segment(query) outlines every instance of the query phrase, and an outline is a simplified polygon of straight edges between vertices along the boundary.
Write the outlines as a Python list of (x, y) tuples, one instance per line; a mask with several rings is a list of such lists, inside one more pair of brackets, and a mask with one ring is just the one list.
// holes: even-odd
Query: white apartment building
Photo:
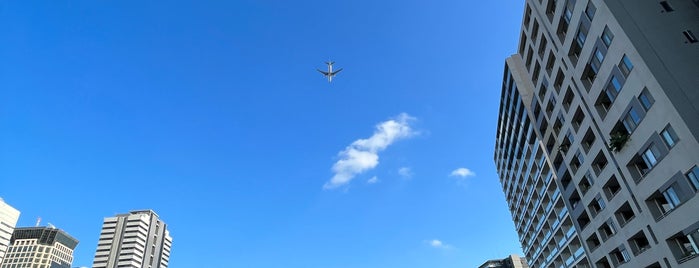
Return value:
[(12, 235), (20, 214), (18, 210), (5, 203), (1, 197), (0, 199), (0, 263), (2, 263), (5, 255), (9, 247)]
[(93, 264), (93, 268), (167, 268), (169, 263), (170, 252), (172, 244), (172, 238), (167, 229), (167, 225), (162, 221), (156, 213), (151, 210), (140, 210), (105, 218), (97, 247)]
[[(518, 53), (507, 59), (495, 152), (495, 159), (506, 196), (530, 267), (666, 267), (699, 267), (699, 116), (699, 0), (646, 1), (630, 0), (526, 0)], [(565, 206), (564, 224), (572, 218), (571, 236), (575, 245), (581, 242), (582, 248), (571, 247), (569, 236), (558, 231), (560, 217), (553, 215), (562, 200)], [(540, 180), (540, 170), (550, 167), (556, 184), (548, 186), (548, 180)], [(572, 249), (581, 250), (580, 257), (570, 258)], [(531, 197), (532, 203), (519, 201)]]

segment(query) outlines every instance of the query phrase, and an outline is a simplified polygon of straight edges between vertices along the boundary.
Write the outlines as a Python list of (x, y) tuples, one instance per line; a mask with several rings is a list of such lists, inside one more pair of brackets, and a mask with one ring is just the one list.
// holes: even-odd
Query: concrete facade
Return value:
[(93, 268), (115, 268), (119, 267), (142, 268), (167, 268), (169, 263), (169, 259), (172, 243), (172, 239), (167, 229), (167, 225), (162, 221), (156, 213), (151, 210), (142, 210), (140, 211), (132, 211), (126, 214), (120, 214), (113, 217), (105, 218), (96, 251)]
[(515, 254), (513, 254), (504, 259), (494, 260), (488, 260), (478, 268), (529, 268), (528, 263), (527, 265), (526, 259), (522, 258)]
[(0, 200), (0, 263), (2, 263), (5, 255), (10, 245), (11, 237), (19, 217), (20, 213), (18, 210), (5, 203), (1, 197)]
[[(699, 187), (699, 42), (699, 8), (694, 1), (579, 0), (575, 1), (531, 0), (526, 3), (518, 53), (507, 60), (495, 153), (495, 159), (508, 203), (518, 226), (518, 216), (529, 217), (534, 223), (549, 215), (545, 213), (533, 214), (513, 197), (527, 193), (531, 183), (537, 187), (538, 180), (520, 171), (524, 163), (538, 162), (536, 147), (543, 148), (542, 156), (553, 171), (553, 177), (583, 247), (587, 264), (576, 264), (585, 267), (699, 267), (699, 199), (696, 192)], [(537, 251), (527, 250), (533, 245), (543, 246), (550, 252), (560, 252), (560, 246), (551, 246), (549, 239), (537, 238), (541, 231), (522, 229), (517, 226), (530, 267), (575, 266), (555, 256), (542, 258)], [(516, 126), (526, 131), (532, 124), (533, 143), (522, 143)], [(507, 112), (521, 104), (524, 109), (513, 116)], [(516, 80), (516, 87), (507, 87), (509, 76)], [(543, 203), (559, 201), (544, 198)], [(508, 97), (517, 94), (519, 99)]]
[(52, 227), (23, 227), (14, 229), (11, 241), (11, 245), (4, 260), (0, 266), (2, 268), (17, 268), (21, 267), (42, 268), (70, 268), (73, 261), (73, 252), (79, 242), (74, 238), (63, 231)]

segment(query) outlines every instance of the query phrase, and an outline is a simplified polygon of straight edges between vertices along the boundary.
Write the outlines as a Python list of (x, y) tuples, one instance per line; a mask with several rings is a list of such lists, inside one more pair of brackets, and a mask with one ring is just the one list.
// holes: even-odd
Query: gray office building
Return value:
[(120, 268), (124, 267), (133, 268), (167, 268), (169, 263), (170, 252), (172, 244), (172, 239), (166, 225), (153, 210), (139, 210), (123, 214), (119, 214), (114, 217), (109, 217), (104, 219), (102, 230), (98, 243), (93, 264), (93, 268)]
[(10, 246), (0, 267), (3, 268), (18, 268), (22, 267), (41, 268), (70, 268), (73, 261), (73, 252), (79, 242), (74, 238), (65, 232), (52, 226), (48, 227), (29, 227), (15, 228), (11, 240)]
[(695, 0), (672, 1), (598, 0), (526, 0), (518, 53), (506, 59), (494, 157), (507, 202), (527, 260), (532, 267), (699, 267), (699, 197), (699, 67), (699, 5)]
[(529, 268), (528, 263), (527, 265), (526, 259), (522, 258), (517, 255), (513, 254), (504, 259), (488, 260), (478, 268)]

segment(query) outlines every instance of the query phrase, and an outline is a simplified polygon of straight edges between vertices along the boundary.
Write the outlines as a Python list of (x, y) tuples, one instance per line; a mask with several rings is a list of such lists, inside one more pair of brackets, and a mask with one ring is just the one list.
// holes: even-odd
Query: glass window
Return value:
[(619, 66), (619, 68), (625, 77), (629, 77), (628, 76), (633, 68), (633, 64), (630, 61), (626, 55), (624, 55), (618, 66)]
[(609, 47), (614, 37), (613, 35), (607, 26), (605, 26), (603, 33), (601, 37), (602, 40), (604, 44), (608, 47)]
[(604, 55), (599, 49), (595, 49), (595, 50), (594, 54), (597, 60), (601, 63), (604, 59)]
[(624, 118), (622, 123), (628, 132), (628, 133), (632, 133), (638, 125), (642, 119), (637, 112), (634, 107), (632, 107)]
[(679, 205), (680, 203), (679, 197), (677, 195), (673, 187), (671, 186), (663, 192), (663, 195), (668, 204), (668, 208), (669, 206), (670, 210), (673, 209)]
[(586, 33), (584, 31), (580, 30), (579, 30), (577, 34), (577, 39), (576, 39), (579, 46), (582, 47), (584, 44), (586, 40)]
[(653, 103), (653, 101), (648, 92), (647, 89), (644, 89), (638, 97), (638, 99), (644, 109), (644, 110), (648, 111), (652, 105)]
[(695, 191), (699, 190), (699, 166), (694, 166), (687, 175), (688, 178), (692, 184), (695, 190)]
[(676, 143), (678, 139), (671, 126), (668, 126), (661, 132), (661, 136), (668, 147), (673, 147)]
[(590, 1), (587, 6), (585, 10), (585, 13), (588, 18), (592, 21), (594, 17), (596, 10), (596, 8), (592, 2)]
[(616, 77), (617, 76), (612, 76), (611, 81), (610, 79), (610, 84), (613, 86), (614, 90), (618, 93), (621, 89), (621, 84)]
[(651, 144), (643, 153), (642, 157), (646, 165), (650, 168), (656, 165), (657, 163), (657, 159), (655, 151), (654, 144)]

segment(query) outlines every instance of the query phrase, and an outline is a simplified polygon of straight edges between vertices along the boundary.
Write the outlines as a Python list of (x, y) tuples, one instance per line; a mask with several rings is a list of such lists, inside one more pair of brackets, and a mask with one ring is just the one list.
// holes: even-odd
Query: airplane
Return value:
[(326, 77), (328, 78), (328, 82), (331, 82), (333, 77), (338, 73), (344, 69), (341, 68), (333, 72), (332, 66), (334, 63), (333, 61), (326, 62), (327, 66), (328, 64), (328, 70), (327, 72), (317, 69), (317, 71), (321, 73)]

